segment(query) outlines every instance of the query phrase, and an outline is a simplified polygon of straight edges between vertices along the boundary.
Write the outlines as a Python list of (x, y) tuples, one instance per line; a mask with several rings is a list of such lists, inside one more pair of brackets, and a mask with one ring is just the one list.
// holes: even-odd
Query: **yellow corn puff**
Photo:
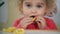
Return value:
[(17, 28), (13, 27), (10, 27), (6, 29), (3, 29), (4, 32), (12, 32)]
[(24, 29), (16, 29), (13, 34), (24, 34), (25, 33)]

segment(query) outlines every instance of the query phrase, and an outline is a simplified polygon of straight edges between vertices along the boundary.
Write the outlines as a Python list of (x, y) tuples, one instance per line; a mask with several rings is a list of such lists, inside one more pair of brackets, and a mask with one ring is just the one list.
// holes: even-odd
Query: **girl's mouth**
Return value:
[(35, 18), (35, 16), (31, 16), (29, 17)]

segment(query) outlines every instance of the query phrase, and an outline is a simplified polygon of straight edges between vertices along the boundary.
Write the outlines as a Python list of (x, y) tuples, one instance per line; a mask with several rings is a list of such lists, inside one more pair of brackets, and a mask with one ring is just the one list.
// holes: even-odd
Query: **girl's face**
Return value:
[(23, 3), (23, 13), (26, 17), (35, 16), (39, 16), (43, 17), (46, 11), (46, 1), (44, 0), (24, 0)]

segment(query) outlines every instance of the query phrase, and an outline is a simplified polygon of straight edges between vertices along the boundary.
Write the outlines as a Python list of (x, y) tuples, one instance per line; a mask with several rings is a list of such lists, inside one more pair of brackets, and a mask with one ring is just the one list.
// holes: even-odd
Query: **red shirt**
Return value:
[[(45, 18), (46, 22), (46, 28), (45, 26), (44, 30), (57, 30), (57, 28), (53, 20), (51, 19)], [(32, 23), (28, 25), (26, 29), (39, 29), (38, 25), (36, 23)], [(22, 19), (23, 18), (20, 19), (15, 21), (13, 25), (14, 27), (18, 28), (22, 28), (22, 26), (20, 24), (18, 27), (18, 25)]]

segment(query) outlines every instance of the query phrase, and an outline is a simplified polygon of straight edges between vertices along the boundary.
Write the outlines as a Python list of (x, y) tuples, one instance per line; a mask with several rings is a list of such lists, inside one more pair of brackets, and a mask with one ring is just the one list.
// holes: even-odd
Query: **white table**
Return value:
[[(41, 30), (25, 30), (25, 34), (60, 34), (60, 31), (53, 31)], [(4, 32), (0, 31), (0, 34), (14, 34), (12, 33)]]

